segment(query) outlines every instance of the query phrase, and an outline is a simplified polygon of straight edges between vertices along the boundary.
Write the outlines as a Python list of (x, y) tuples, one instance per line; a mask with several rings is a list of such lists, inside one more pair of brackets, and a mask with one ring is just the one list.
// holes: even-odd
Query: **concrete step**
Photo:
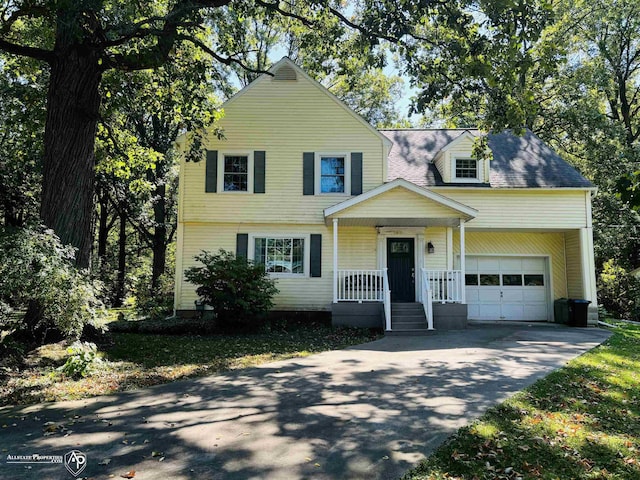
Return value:
[(390, 307), (394, 310), (409, 310), (418, 309), (418, 308), (422, 309), (423, 307), (422, 303), (419, 303), (416, 302), (412, 303), (392, 303)]
[(398, 320), (392, 320), (392, 328), (427, 328), (427, 322), (423, 319), (419, 320), (412, 321)]
[(408, 314), (403, 313), (394, 315), (393, 314), (392, 312), (392, 320), (395, 321), (396, 319), (409, 320), (416, 320), (418, 319), (425, 320), (426, 316), (425, 318), (424, 312), (417, 312)]
[(424, 311), (421, 307), (420, 309), (402, 310), (392, 310), (392, 316), (406, 316), (404, 315), (413, 316), (420, 315), (424, 316)]
[(390, 336), (420, 336), (435, 335), (437, 331), (433, 330), (429, 330), (425, 328), (423, 329), (399, 329), (393, 328), (392, 331), (385, 331), (385, 335)]

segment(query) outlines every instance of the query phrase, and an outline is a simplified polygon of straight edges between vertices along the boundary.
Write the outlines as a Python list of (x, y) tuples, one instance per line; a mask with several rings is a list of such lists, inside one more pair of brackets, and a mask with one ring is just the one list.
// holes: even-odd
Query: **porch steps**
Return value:
[(434, 329), (429, 331), (422, 303), (392, 303), (391, 307), (392, 313), (392, 328), (391, 332), (386, 332), (386, 335), (408, 336), (429, 335), (435, 334)]

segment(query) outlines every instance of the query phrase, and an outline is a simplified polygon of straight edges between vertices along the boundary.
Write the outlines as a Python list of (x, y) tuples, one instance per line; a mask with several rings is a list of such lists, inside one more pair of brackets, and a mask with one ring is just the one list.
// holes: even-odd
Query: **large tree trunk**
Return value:
[(164, 274), (166, 262), (167, 232), (166, 225), (166, 186), (160, 183), (155, 190), (155, 202), (153, 206), (154, 210), (154, 231), (152, 239), (153, 251), (152, 277), (151, 288), (152, 293), (156, 293), (159, 286), (159, 282), (160, 276)]
[(101, 265), (104, 263), (107, 251), (107, 243), (109, 231), (110, 229), (108, 224), (109, 216), (108, 208), (109, 202), (108, 194), (102, 188), (98, 195), (99, 210), (98, 227), (98, 240), (97, 253), (98, 259)]
[(124, 304), (125, 290), (126, 266), (126, 242), (127, 238), (126, 229), (126, 208), (122, 207), (120, 215), (119, 242), (118, 265), (117, 280), (116, 293), (113, 304), (114, 307), (120, 307)]
[(78, 249), (76, 264), (81, 267), (89, 267), (92, 238), (91, 226), (94, 188), (94, 146), (100, 102), (99, 87), (102, 75), (99, 63), (99, 53), (88, 44), (80, 45), (64, 45), (63, 35), (59, 35), (56, 41), (55, 58), (51, 63), (51, 75), (47, 99), (47, 115), (45, 129), (42, 200), (40, 214), (44, 224), (53, 229), (64, 244), (70, 244)]

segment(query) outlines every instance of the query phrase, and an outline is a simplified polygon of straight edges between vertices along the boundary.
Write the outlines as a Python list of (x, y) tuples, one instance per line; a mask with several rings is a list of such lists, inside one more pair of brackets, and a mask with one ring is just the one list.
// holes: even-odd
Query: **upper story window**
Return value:
[(478, 179), (478, 161), (474, 159), (470, 158), (455, 158), (455, 179)]
[(346, 162), (345, 157), (331, 156), (322, 156), (320, 160), (321, 164), (320, 191), (322, 193), (345, 193), (345, 188), (346, 184), (345, 180)]
[(324, 153), (315, 153), (314, 168), (314, 190), (316, 194), (324, 194), (351, 195), (351, 155), (347, 153)]
[(458, 156), (451, 155), (451, 182), (468, 183), (474, 183), (482, 182), (484, 178), (483, 165), (482, 161), (475, 159), (468, 155), (462, 155)]
[(223, 164), (223, 191), (230, 192), (234, 191), (243, 192), (248, 192), (249, 176), (249, 157), (245, 155), (224, 155)]

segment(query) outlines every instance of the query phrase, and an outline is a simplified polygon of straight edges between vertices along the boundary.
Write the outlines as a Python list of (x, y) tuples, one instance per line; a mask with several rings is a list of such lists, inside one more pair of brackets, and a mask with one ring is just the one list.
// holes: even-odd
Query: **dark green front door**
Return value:
[(387, 263), (390, 289), (392, 302), (415, 302), (415, 271), (414, 238), (389, 238), (387, 241)]

